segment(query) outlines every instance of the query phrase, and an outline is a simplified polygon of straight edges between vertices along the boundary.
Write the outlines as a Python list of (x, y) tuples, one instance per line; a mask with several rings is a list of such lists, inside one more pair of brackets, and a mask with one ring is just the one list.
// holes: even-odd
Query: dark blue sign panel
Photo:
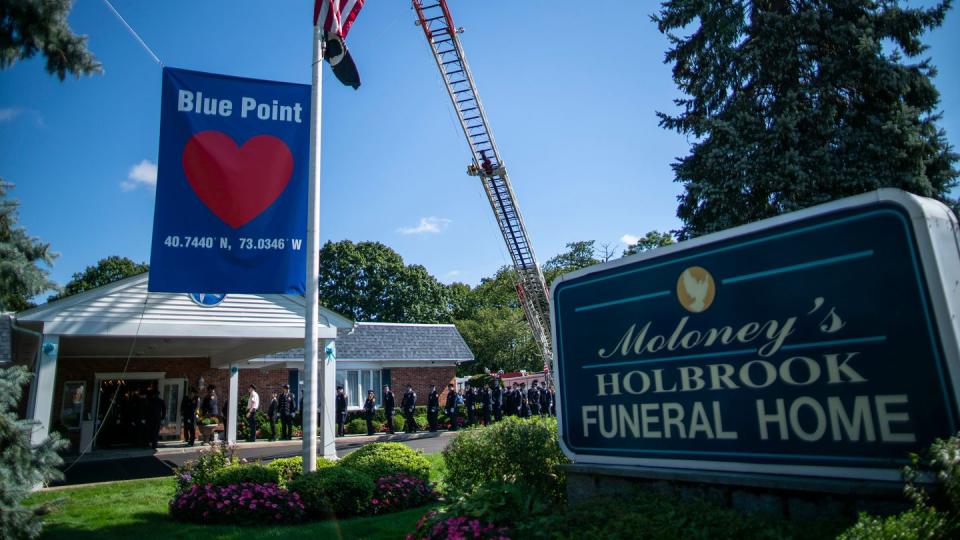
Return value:
[(149, 290), (165, 292), (303, 294), (305, 287), (307, 195), (309, 151), (310, 86), (241, 78), (169, 68), (163, 70), (159, 160)]
[(662, 464), (694, 459), (722, 464), (715, 468), (738, 470), (722, 463), (880, 468), (906, 463), (910, 453), (958, 431), (958, 411), (938, 321), (935, 315), (910, 212), (899, 203), (886, 202), (836, 210), (739, 234), (677, 246), (661, 256), (652, 256), (562, 280), (553, 289), (555, 345), (563, 445), (581, 461), (624, 463), (626, 459), (657, 460)]

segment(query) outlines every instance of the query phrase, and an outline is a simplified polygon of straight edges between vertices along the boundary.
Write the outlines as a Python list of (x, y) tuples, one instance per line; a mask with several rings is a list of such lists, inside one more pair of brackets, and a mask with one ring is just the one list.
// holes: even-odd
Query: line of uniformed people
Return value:
[[(556, 416), (555, 393), (552, 387), (533, 381), (529, 390), (524, 383), (513, 383), (512, 387), (502, 388), (498, 383), (490, 383), (487, 387), (456, 390), (453, 384), (449, 384), (442, 410), (449, 420), (446, 428), (456, 431), (461, 425), (486, 424), (501, 420), (505, 416)], [(417, 395), (409, 383), (401, 399), (399, 410), (404, 418), (403, 432), (415, 433), (421, 429), (417, 424), (414, 417), (417, 404)], [(439, 430), (440, 395), (435, 384), (431, 385), (426, 404), (428, 431), (433, 432)], [(382, 394), (385, 425), (388, 433), (395, 433), (396, 398), (388, 385), (384, 385)], [(347, 418), (348, 398), (343, 386), (338, 386), (336, 397), (337, 436), (343, 436)], [(377, 407), (375, 391), (368, 390), (362, 409), (368, 435), (374, 435), (374, 422)]]

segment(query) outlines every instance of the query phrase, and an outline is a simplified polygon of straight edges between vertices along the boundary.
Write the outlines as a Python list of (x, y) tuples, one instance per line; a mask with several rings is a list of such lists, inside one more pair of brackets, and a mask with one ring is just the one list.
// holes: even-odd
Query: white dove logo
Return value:
[(715, 297), (716, 290), (713, 276), (705, 269), (698, 266), (686, 268), (681, 274), (677, 283), (677, 296), (680, 303), (686, 310), (695, 313), (700, 313), (709, 308)]

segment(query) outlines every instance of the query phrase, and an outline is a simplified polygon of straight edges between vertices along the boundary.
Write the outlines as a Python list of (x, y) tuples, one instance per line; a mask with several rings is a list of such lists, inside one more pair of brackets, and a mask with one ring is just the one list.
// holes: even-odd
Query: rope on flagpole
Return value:
[(103, 0), (106, 5), (114, 14), (132, 35), (147, 52), (157, 64), (163, 67), (164, 65), (158, 57), (133, 28), (127, 22), (109, 0)]

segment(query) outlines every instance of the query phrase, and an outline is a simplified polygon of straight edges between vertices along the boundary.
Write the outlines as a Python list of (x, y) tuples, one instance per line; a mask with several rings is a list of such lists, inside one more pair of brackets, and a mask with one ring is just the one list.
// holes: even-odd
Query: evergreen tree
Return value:
[(948, 191), (957, 184), (956, 155), (937, 124), (939, 95), (932, 81), (935, 71), (929, 60), (919, 58), (927, 47), (921, 42), (922, 33), (941, 25), (952, 1), (946, 0), (929, 9), (902, 7), (900, 0), (725, 0), (709, 2), (668, 0), (653, 19), (671, 42), (665, 61), (673, 64), (673, 78), (686, 97), (676, 100), (681, 112), (674, 116), (658, 112), (662, 126), (694, 138), (691, 152), (674, 163), (675, 180), (685, 185), (677, 213), (684, 223), (679, 238), (688, 238), (883, 187), (894, 187), (949, 202)]
[(87, 49), (87, 37), (73, 34), (67, 20), (73, 0), (0, 0), (0, 68), (7, 68), (20, 60), (30, 58), (40, 51), (46, 59), (46, 71), (63, 80), (68, 72), (76, 76), (96, 74), (102, 71), (101, 65)]
[(22, 503), (34, 487), (62, 477), (57, 468), (62, 462), (57, 452), (66, 444), (55, 434), (36, 447), (31, 445), (31, 432), (34, 426), (34, 421), (18, 420), (16, 412), (17, 404), (20, 399), (23, 387), (28, 383), (30, 377), (25, 367), (17, 366), (12, 368), (0, 369), (0, 538), (14, 540), (38, 538), (42, 524), (40, 517), (49, 510), (47, 506), (24, 507)]
[(49, 279), (47, 270), (39, 265), (50, 266), (57, 255), (50, 250), (50, 245), (28, 235), (22, 227), (18, 226), (17, 201), (6, 197), (8, 189), (14, 186), (0, 179), (0, 311), (19, 311), (32, 307), (31, 298), (47, 290), (56, 289), (56, 285)]

